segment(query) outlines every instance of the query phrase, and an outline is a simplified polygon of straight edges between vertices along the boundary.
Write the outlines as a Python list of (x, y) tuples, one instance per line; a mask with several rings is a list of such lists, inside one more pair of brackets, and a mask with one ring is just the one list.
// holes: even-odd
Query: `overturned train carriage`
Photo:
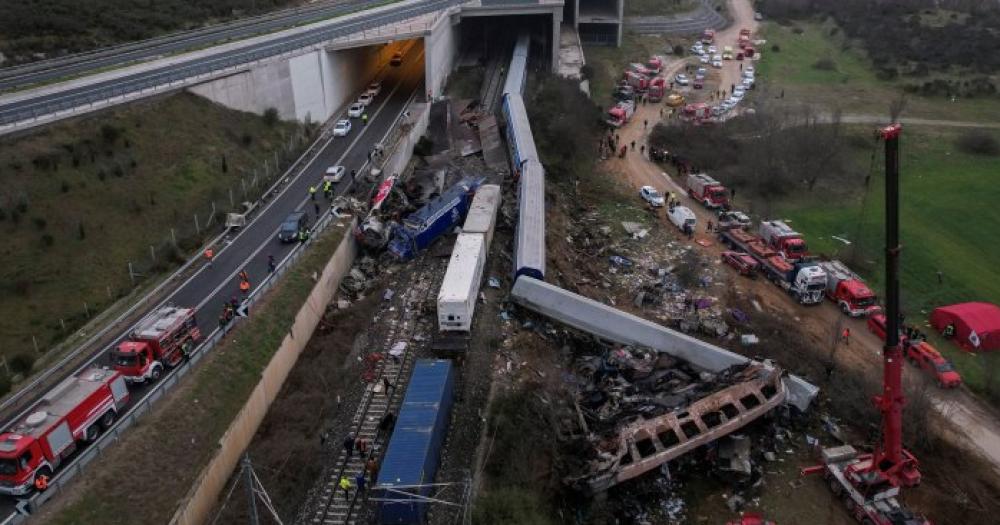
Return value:
[(514, 49), (508, 70), (502, 94), (514, 93), (519, 94), (523, 94), (526, 77), (526, 67), (530, 45), (530, 38), (528, 34), (524, 33), (519, 36)]
[(545, 171), (541, 164), (536, 161), (529, 161), (525, 163), (519, 184), (518, 199), (518, 220), (515, 244), (515, 277), (525, 276), (544, 280), (546, 251), (545, 240)]
[(781, 380), (782, 370), (766, 363), (749, 363), (731, 377), (731, 385), (666, 414), (648, 419), (640, 418), (624, 425), (609, 440), (593, 436), (594, 458), (586, 464), (583, 472), (565, 479), (570, 484), (583, 492), (597, 493), (658, 468), (666, 462), (732, 433), (773, 409), (785, 401), (787, 392)]
[[(755, 361), (558, 287), (540, 280), (519, 278), (515, 283), (511, 296), (514, 301), (524, 307), (605, 341), (649, 349), (682, 361), (694, 369), (726, 378), (725, 387), (671, 408), (669, 413), (644, 418), (640, 416), (602, 437), (594, 439), (593, 458), (579, 474), (566, 480), (589, 492), (598, 492), (654, 469), (670, 460), (737, 430), (783, 403), (802, 411), (807, 410), (819, 389), (798, 376), (786, 374), (772, 363)], [(581, 415), (581, 426), (586, 426)]]

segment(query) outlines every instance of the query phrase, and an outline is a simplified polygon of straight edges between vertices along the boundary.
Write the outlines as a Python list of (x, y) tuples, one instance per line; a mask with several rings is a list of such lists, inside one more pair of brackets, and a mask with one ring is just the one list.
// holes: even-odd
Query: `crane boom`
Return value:
[(902, 413), (905, 402), (902, 379), (903, 354), (899, 336), (901, 326), (899, 279), (899, 260), (902, 247), (899, 237), (899, 139), (903, 128), (897, 123), (878, 130), (879, 136), (885, 143), (885, 152), (886, 258), (885, 262), (886, 280), (885, 286), (886, 298), (886, 338), (883, 353), (883, 381), (882, 394), (875, 396), (875, 403), (882, 415), (882, 439), (876, 450), (871, 467), (885, 476), (892, 485), (910, 487), (920, 483), (920, 474), (916, 459), (902, 448)]

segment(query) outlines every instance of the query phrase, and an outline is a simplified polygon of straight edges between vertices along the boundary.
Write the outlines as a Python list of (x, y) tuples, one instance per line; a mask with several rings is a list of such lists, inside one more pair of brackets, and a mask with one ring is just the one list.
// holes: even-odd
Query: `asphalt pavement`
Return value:
[(0, 124), (9, 124), (56, 112), (63, 111), (185, 79), (306, 47), (341, 36), (345, 36), (367, 28), (378, 27), (442, 9), (452, 4), (454, 0), (428, 0), (416, 4), (399, 6), (393, 9), (376, 13), (364, 13), (355, 18), (321, 27), (310, 29), (208, 56), (189, 60), (91, 84), (72, 87), (24, 99), (0, 104)]
[(105, 70), (208, 46), (222, 42), (242, 39), (336, 16), (382, 4), (385, 0), (336, 0), (327, 3), (283, 10), (251, 18), (242, 19), (190, 31), (180, 32), (146, 40), (7, 68), (0, 68), (0, 92), (71, 77), (97, 70)]
[[(283, 243), (277, 239), (277, 228), (289, 214), (299, 210), (307, 212), (312, 226), (316, 221), (315, 208), (308, 191), (310, 186), (320, 183), (327, 168), (333, 165), (344, 165), (348, 173), (335, 187), (335, 195), (342, 195), (354, 184), (372, 186), (362, 178), (362, 167), (367, 163), (369, 153), (386, 135), (410, 101), (424, 93), (423, 46), (411, 46), (401, 67), (386, 67), (379, 78), (382, 82), (382, 91), (368, 108), (369, 122), (363, 126), (360, 119), (352, 119), (353, 127), (348, 137), (330, 137), (313, 160), (272, 199), (266, 203), (249, 224), (217, 251), (211, 267), (204, 265), (151, 310), (165, 303), (198, 307), (197, 322), (203, 333), (211, 333), (217, 326), (223, 303), (234, 296), (240, 297), (237, 274), (244, 269), (249, 273), (251, 283), (259, 283), (267, 275), (268, 255), (280, 262), (292, 249), (295, 243)], [(81, 369), (92, 364), (111, 365), (109, 348), (102, 348), (97, 350)], [(1, 497), (0, 502), (0, 519), (14, 512), (14, 498)], [(132, 388), (132, 400), (143, 398), (151, 385), (138, 385)], [(331, 202), (317, 192), (316, 199), (322, 213), (329, 213)], [(4, 428), (11, 428), (16, 420), (31, 410), (30, 408), (5, 423)], [(351, 182), (350, 170), (358, 170), (358, 182)], [(88, 448), (84, 446), (73, 455), (77, 457)]]

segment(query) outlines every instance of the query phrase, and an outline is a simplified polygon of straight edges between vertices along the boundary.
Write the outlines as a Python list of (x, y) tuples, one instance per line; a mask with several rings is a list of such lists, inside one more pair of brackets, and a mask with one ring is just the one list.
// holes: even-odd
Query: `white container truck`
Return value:
[(476, 302), (486, 259), (485, 236), (480, 233), (460, 233), (457, 238), (437, 300), (437, 311), (440, 331), (457, 331), (466, 332), (470, 331)]
[(485, 248), (487, 252), (491, 243), (497, 215), (501, 200), (501, 188), (497, 185), (483, 185), (477, 191), (471, 203), (463, 228), (463, 233), (480, 233), (485, 235)]

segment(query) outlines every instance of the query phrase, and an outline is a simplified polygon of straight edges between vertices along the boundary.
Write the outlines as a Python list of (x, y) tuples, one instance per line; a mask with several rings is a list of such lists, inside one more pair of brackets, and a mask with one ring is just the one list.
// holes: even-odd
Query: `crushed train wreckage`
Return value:
[(647, 348), (626, 347), (613, 349), (603, 356), (589, 356), (577, 359), (576, 374), (586, 381), (576, 394), (575, 405), (578, 413), (577, 440), (585, 442), (585, 453), (564, 480), (582, 492), (595, 493), (658, 468), (664, 463), (736, 431), (784, 402), (786, 392), (781, 380), (782, 370), (769, 363), (748, 362), (732, 366), (718, 373), (699, 371), (683, 361)]
[(517, 280), (511, 294), (514, 301), (522, 306), (576, 329), (621, 346), (602, 355), (577, 358), (576, 373), (585, 379), (576, 399), (579, 439), (585, 440), (589, 452), (564, 480), (584, 492), (599, 492), (657, 468), (668, 461), (734, 432), (784, 403), (804, 412), (818, 393), (818, 388), (799, 377), (789, 375), (772, 363), (755, 361), (536, 279), (522, 278)]

